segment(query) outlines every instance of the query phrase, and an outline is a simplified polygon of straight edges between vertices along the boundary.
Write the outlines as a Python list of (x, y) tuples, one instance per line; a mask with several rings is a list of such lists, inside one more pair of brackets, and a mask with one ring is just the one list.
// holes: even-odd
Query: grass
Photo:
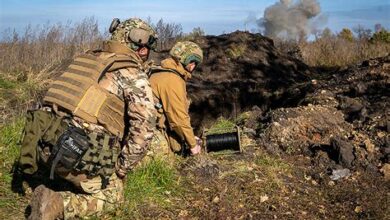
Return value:
[(228, 130), (234, 129), (236, 125), (234, 122), (228, 119), (223, 118), (225, 117), (219, 117), (216, 122), (209, 128), (208, 133), (209, 134), (215, 134), (224, 133)]
[(283, 181), (281, 178), (281, 174), (285, 174), (286, 175), (290, 174), (292, 169), (291, 168), (289, 164), (280, 158), (273, 156), (268, 155), (264, 153), (259, 154), (261, 155), (257, 155), (256, 160), (255, 158), (254, 163), (258, 166), (259, 166), (261, 176), (262, 175), (261, 179), (265, 180), (265, 185), (264, 190), (267, 191), (271, 192), (278, 189), (283, 189), (284, 185)]
[(267, 154), (263, 153), (259, 155), (258, 155), (255, 160), (255, 164), (261, 167), (266, 169), (271, 172), (286, 172), (290, 171), (291, 168), (289, 164), (281, 159), (275, 156), (271, 156)]
[(10, 169), (14, 161), (18, 156), (19, 155), (20, 141), (21, 136), (24, 126), (25, 119), (22, 117), (16, 119), (11, 123), (1, 128), (0, 129), (0, 156), (1, 168), (4, 169)]
[(20, 211), (18, 204), (24, 199), (15, 193), (11, 189), (12, 176), (11, 171), (14, 161), (18, 158), (20, 146), (19, 143), (21, 135), (24, 125), (24, 118), (18, 118), (13, 120), (13, 122), (5, 126), (0, 128), (0, 192), (0, 209), (5, 209), (10, 212), (0, 214), (0, 218), (6, 217), (2, 215), (11, 215), (15, 211)]
[(165, 161), (161, 159), (154, 159), (138, 168), (128, 175), (127, 180), (125, 191), (125, 196), (127, 204), (125, 208), (125, 212), (133, 214), (137, 212), (137, 206), (147, 203), (152, 203), (156, 204), (160, 206), (165, 206), (169, 205), (168, 198), (172, 195), (177, 195), (180, 191), (180, 182), (179, 177), (174, 168)]
[(6, 76), (6, 74), (0, 73), (0, 123), (11, 123), (10, 119), (12, 119), (24, 113), (34, 102), (40, 94), (44, 91), (49, 80), (42, 74), (33, 74), (31, 73), (26, 75), (26, 78), (20, 79), (10, 76)]
[(242, 56), (245, 52), (247, 48), (247, 46), (243, 44), (239, 44), (233, 43), (226, 51), (227, 56), (232, 59), (236, 59)]
[(13, 89), (18, 85), (15, 82), (8, 80), (0, 76), (0, 89)]

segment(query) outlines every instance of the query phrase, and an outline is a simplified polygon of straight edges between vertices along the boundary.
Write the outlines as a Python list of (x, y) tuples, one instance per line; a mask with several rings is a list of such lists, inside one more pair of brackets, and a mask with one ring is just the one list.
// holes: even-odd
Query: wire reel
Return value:
[(237, 126), (233, 127), (235, 128), (227, 129), (222, 129), (204, 130), (202, 136), (205, 149), (205, 152), (209, 153), (213, 152), (214, 153), (242, 153), (241, 140), (241, 129)]

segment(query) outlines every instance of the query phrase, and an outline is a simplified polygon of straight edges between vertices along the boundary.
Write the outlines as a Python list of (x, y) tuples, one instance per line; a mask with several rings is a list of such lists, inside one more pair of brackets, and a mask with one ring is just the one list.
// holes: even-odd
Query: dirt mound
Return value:
[(259, 34), (253, 34), (238, 31), (233, 33), (217, 36), (207, 36), (197, 39), (196, 42), (201, 46), (204, 51), (205, 57), (205, 62), (201, 65), (199, 70), (193, 76), (188, 85), (188, 92), (192, 100), (191, 110), (192, 116), (192, 122), (195, 127), (213, 120), (222, 115), (226, 117), (234, 117), (241, 111), (250, 109), (252, 106), (256, 105), (263, 110), (284, 106), (293, 106), (304, 97), (311, 74), (308, 66), (298, 60), (278, 52), (274, 45), (272, 40)]
[(322, 80), (318, 80), (315, 92), (307, 95), (302, 104), (310, 103), (331, 106), (335, 107), (344, 113), (345, 120), (353, 125), (354, 130), (370, 137), (370, 141), (365, 140), (366, 148), (374, 148), (366, 150), (372, 151), (376, 148), (382, 153), (381, 158), (386, 162), (390, 162), (390, 135), (389, 137), (390, 127), (390, 56), (365, 61), (361, 64), (333, 74)]
[(288, 108), (282, 108), (271, 111), (260, 121), (263, 125), (260, 131), (260, 142), (268, 151), (279, 153), (284, 152), (311, 155), (318, 165), (333, 169), (336, 164), (349, 168), (357, 168), (362, 167), (377, 171), (377, 164), (388, 163), (390, 155), (390, 138), (389, 134), (390, 128), (390, 97), (390, 56), (381, 58), (370, 60), (344, 70), (320, 77), (311, 81), (313, 92), (308, 91), (306, 97), (301, 100), (300, 107)]
[(305, 153), (313, 146), (330, 146), (332, 137), (339, 136), (348, 137), (352, 130), (352, 126), (348, 123), (344, 121), (344, 117), (342, 113), (331, 107), (317, 106), (303, 106), (305, 107), (289, 108), (281, 108), (271, 112), (266, 118), (269, 122), (266, 128), (261, 135), (261, 142), (269, 151), (274, 152), (286, 151), (290, 153)]
[[(188, 84), (188, 93), (192, 100), (190, 112), (193, 126), (197, 128), (208, 125), (221, 115), (230, 118), (234, 118), (244, 111), (251, 110), (257, 114), (253, 119), (249, 127), (262, 134), (258, 141), (271, 152), (294, 152), (314, 156), (319, 155), (318, 150), (325, 152), (331, 160), (346, 167), (361, 165), (365, 167), (382, 162), (389, 162), (390, 158), (390, 110), (390, 99), (388, 95), (390, 91), (390, 56), (366, 61), (359, 65), (329, 73), (312, 69), (297, 59), (285, 54), (280, 53), (274, 46), (273, 41), (259, 34), (253, 34), (238, 31), (233, 33), (217, 36), (206, 36), (194, 40), (204, 49), (205, 61)], [(263, 125), (258, 129), (259, 124)]]

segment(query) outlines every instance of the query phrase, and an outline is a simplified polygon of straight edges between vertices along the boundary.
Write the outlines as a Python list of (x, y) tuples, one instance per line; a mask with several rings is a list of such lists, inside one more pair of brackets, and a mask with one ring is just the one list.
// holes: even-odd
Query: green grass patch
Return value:
[(20, 144), (20, 140), (21, 136), (24, 126), (24, 118), (21, 117), (16, 119), (12, 122), (0, 128), (0, 196), (1, 194), (0, 203), (0, 211), (4, 209), (8, 209), (10, 208), (15, 209), (20, 201), (20, 196), (12, 192), (11, 188), (12, 176), (11, 169), (14, 162), (19, 156)]
[(282, 177), (283, 175), (287, 175), (291, 173), (291, 166), (286, 162), (280, 158), (275, 156), (271, 156), (264, 153), (263, 153), (259, 155), (258, 155), (254, 161), (255, 164), (259, 167), (261, 176), (260, 178), (264, 180), (264, 186), (263, 188), (265, 192), (271, 192), (279, 190), (284, 187), (285, 184)]
[(280, 158), (275, 156), (271, 156), (266, 154), (261, 154), (257, 156), (255, 160), (255, 164), (265, 169), (268, 169), (274, 171), (278, 171), (285, 172), (290, 171), (290, 165)]
[(16, 119), (12, 122), (0, 128), (0, 157), (1, 167), (4, 168), (11, 168), (12, 165), (15, 159), (18, 157), (20, 148), (20, 140), (24, 126), (25, 122), (24, 116)]
[(226, 53), (229, 58), (236, 59), (242, 56), (245, 52), (247, 48), (248, 47), (244, 44), (237, 44), (233, 43), (226, 51)]
[(234, 129), (236, 125), (234, 122), (234, 121), (227, 119), (223, 117), (219, 117), (215, 123), (209, 128), (208, 133), (211, 134), (215, 134), (224, 133), (228, 130), (230, 130)]
[(126, 212), (131, 213), (136, 212), (137, 206), (147, 203), (155, 203), (162, 206), (167, 205), (166, 199), (173, 195), (177, 195), (180, 191), (180, 183), (178, 175), (175, 169), (165, 161), (161, 159), (155, 159), (137, 169), (133, 172), (129, 174), (127, 178), (127, 182), (125, 190), (126, 206)]
[(0, 89), (12, 89), (16, 88), (17, 84), (15, 82), (5, 79), (1, 77), (0, 78)]

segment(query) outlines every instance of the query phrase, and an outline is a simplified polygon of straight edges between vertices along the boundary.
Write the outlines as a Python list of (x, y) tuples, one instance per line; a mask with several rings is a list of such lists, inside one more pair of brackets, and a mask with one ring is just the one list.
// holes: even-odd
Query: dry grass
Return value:
[(337, 36), (331, 36), (323, 37), (311, 42), (305, 41), (298, 42), (290, 41), (283, 41), (279, 39), (275, 39), (275, 44), (280, 51), (296, 57), (303, 60), (307, 65), (314, 67), (343, 67), (353, 65), (369, 59), (385, 56), (389, 54), (390, 48), (390, 43), (382, 41), (371, 41), (367, 39), (363, 39), (359, 40), (354, 38), (352, 40)]
[(79, 23), (72, 24), (70, 23), (64, 25), (60, 23), (51, 25), (49, 24), (33, 27), (28, 25), (22, 35), (9, 29), (4, 33), (3, 40), (0, 45), (0, 67), (1, 71), (10, 74), (15, 75), (21, 79), (27, 74), (34, 74), (42, 72), (48, 73), (63, 63), (65, 60), (73, 58), (74, 55), (96, 46), (103, 39), (103, 35), (99, 31), (97, 21), (93, 17), (85, 19)]
[(373, 43), (366, 41), (360, 40), (348, 41), (348, 40), (336, 37), (325, 39), (320, 39), (316, 41), (312, 42), (305, 42), (300, 45), (302, 52), (303, 58), (306, 63), (311, 66), (323, 66), (327, 67), (342, 66), (347, 66), (358, 63), (368, 59), (385, 56), (389, 53), (390, 49), (390, 43), (380, 42)]
[(79, 23), (72, 24), (68, 23), (64, 25), (60, 23), (51, 25), (48, 24), (34, 27), (30, 26), (26, 27), (23, 35), (9, 29), (3, 34), (0, 44), (0, 121), (1, 124), (13, 116), (18, 115), (31, 107), (33, 103), (39, 99), (49, 83), (51, 78), (65, 68), (75, 55), (92, 48), (96, 48), (104, 38), (103, 34), (99, 32), (97, 21), (93, 17), (85, 19)]

